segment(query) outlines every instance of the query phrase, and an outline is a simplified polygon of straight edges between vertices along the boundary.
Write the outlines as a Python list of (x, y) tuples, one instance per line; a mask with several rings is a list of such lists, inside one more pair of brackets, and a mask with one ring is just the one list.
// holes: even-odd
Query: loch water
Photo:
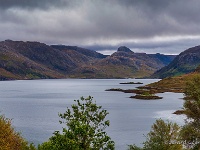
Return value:
[(172, 114), (175, 110), (181, 109), (183, 104), (183, 94), (179, 93), (163, 93), (158, 95), (164, 98), (161, 100), (139, 100), (128, 98), (134, 94), (104, 90), (112, 88), (132, 89), (142, 85), (132, 84), (118, 84), (122, 82), (141, 82), (145, 84), (159, 81), (155, 79), (48, 79), (46, 80), (28, 80), (6, 81), (0, 81), (0, 113), (11, 119), (14, 127), (18, 131), (30, 142), (32, 142), (36, 145), (48, 140), (49, 137), (51, 137), (53, 132), (57, 130), (62, 130), (59, 120), (58, 113), (62, 113), (74, 103), (73, 99), (78, 99), (82, 96), (86, 97), (90, 95), (92, 96), (98, 105), (100, 105), (110, 113), (107, 117), (110, 121), (110, 125), (107, 129), (107, 133), (115, 142), (116, 146), (116, 150), (123, 150), (127, 149), (127, 145), (132, 144), (140, 145), (145, 139), (144, 135), (149, 132), (152, 124), (159, 118), (176, 122), (183, 125), (183, 117)]

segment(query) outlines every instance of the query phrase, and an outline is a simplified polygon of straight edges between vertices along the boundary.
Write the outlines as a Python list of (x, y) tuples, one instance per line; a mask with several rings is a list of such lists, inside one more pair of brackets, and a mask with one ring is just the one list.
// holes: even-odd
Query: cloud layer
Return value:
[(125, 45), (129, 47), (134, 51), (152, 53), (156, 52), (167, 53), (179, 53), (189, 47), (192, 46), (198, 45), (200, 37), (200, 0), (169, 0), (165, 1), (157, 0), (79, 0), (28, 0), (2, 0), (0, 3), (0, 40), (11, 39), (28, 41), (26, 40), (44, 42), (48, 44), (62, 44), (83, 46), (97, 50), (113, 50), (121, 45)]

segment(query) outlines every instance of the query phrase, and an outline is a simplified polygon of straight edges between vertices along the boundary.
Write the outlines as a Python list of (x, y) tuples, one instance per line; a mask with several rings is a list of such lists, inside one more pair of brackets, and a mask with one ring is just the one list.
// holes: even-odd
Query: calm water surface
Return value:
[(63, 113), (66, 109), (66, 107), (70, 107), (74, 103), (73, 99), (78, 99), (82, 96), (86, 97), (90, 95), (94, 97), (98, 105), (102, 105), (104, 109), (108, 110), (109, 114), (107, 119), (109, 119), (111, 124), (107, 131), (111, 138), (115, 141), (117, 150), (125, 150), (128, 144), (135, 144), (139, 145), (146, 139), (143, 135), (149, 132), (152, 124), (158, 118), (168, 119), (172, 121), (176, 121), (179, 125), (183, 123), (183, 118), (172, 114), (176, 110), (181, 108), (183, 103), (182, 98), (184, 94), (170, 93), (163, 93), (157, 95), (164, 97), (162, 100), (155, 100), (149, 101), (132, 99), (128, 98), (131, 94), (119, 92), (109, 92), (104, 90), (111, 88), (117, 88), (128, 89), (136, 87), (140, 85), (120, 85), (119, 82), (128, 82), (132, 81), (137, 82), (142, 82), (146, 84), (157, 81), (152, 79), (57, 79), (53, 80), (41, 80), (19, 81), (0, 81), (0, 112), (8, 117), (13, 119), (13, 124), (17, 131), (20, 131), (27, 140), (36, 144), (49, 140), (48, 139), (55, 130), (61, 130), (61, 126), (59, 124), (59, 119), (58, 114), (59, 112)]

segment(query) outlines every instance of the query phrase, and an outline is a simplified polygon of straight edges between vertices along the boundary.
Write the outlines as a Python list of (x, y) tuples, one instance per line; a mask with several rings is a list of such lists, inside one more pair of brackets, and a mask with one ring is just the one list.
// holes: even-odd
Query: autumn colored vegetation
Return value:
[(28, 142), (25, 141), (18, 132), (15, 131), (11, 124), (11, 120), (7, 118), (3, 115), (1, 115), (0, 118), (0, 150), (35, 150), (34, 146), (33, 145), (29, 145)]

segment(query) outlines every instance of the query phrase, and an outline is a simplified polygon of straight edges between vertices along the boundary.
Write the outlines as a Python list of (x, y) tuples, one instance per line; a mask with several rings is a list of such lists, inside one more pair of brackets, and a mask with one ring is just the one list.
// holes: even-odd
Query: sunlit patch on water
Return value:
[(186, 116), (182, 115), (180, 115), (172, 114), (177, 110), (162, 110), (164, 111), (159, 111), (155, 112), (155, 114), (154, 118), (159, 119), (160, 118), (164, 120), (167, 120), (178, 123), (179, 125), (183, 125), (184, 123), (185, 118), (186, 120)]

